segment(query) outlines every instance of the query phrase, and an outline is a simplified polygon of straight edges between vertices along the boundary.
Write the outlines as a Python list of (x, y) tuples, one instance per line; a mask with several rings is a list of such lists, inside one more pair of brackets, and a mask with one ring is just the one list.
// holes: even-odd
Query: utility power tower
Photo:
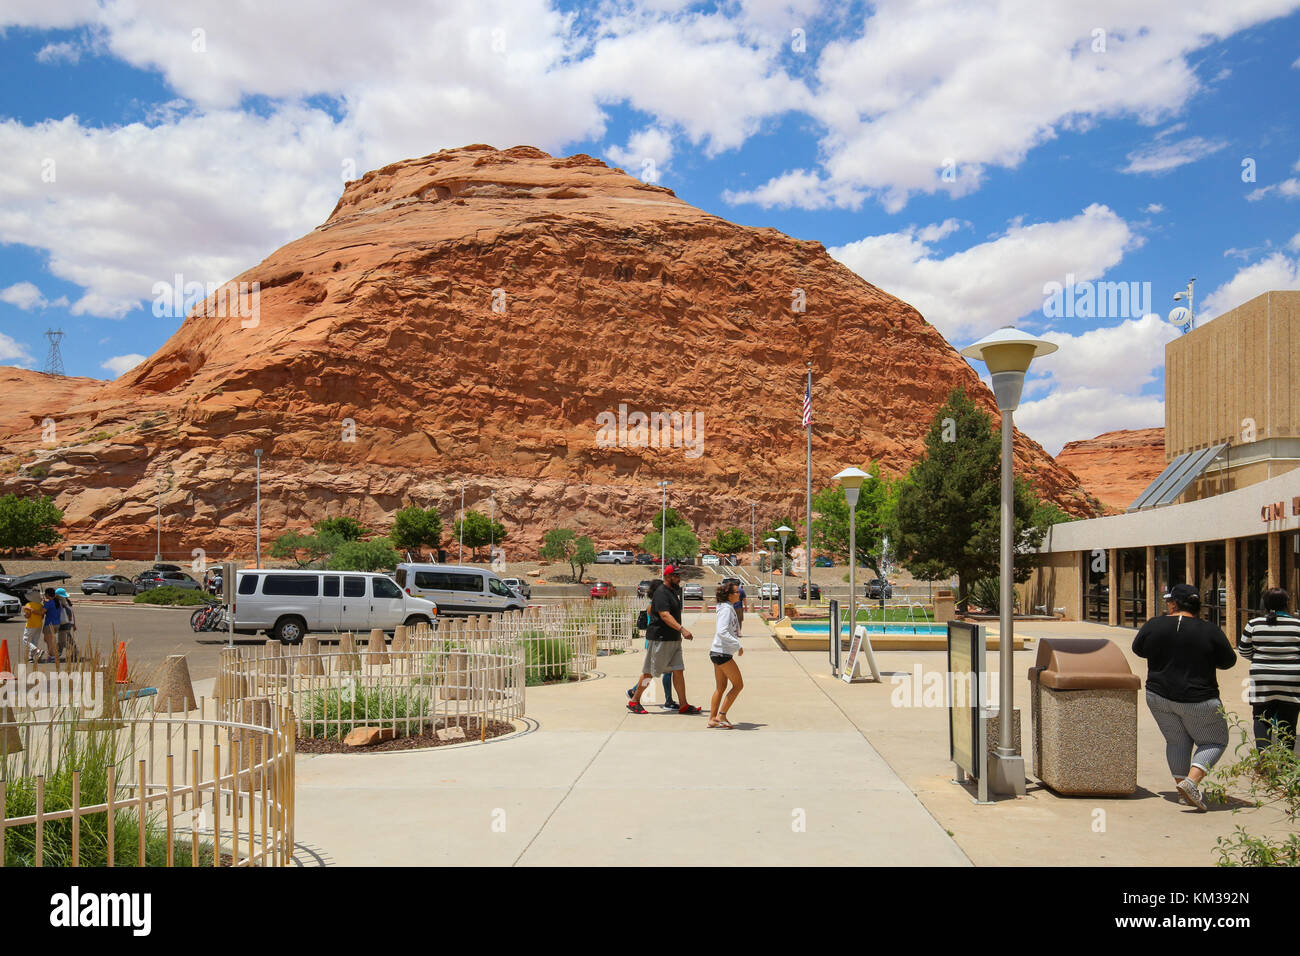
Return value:
[(65, 333), (61, 330), (48, 329), (45, 334), (50, 343), (43, 371), (47, 374), (61, 376), (65, 375), (60, 346), (60, 342)]

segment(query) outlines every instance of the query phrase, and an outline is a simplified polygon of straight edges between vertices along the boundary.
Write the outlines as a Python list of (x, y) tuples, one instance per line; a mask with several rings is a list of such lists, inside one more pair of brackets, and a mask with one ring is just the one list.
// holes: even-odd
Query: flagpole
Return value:
[(807, 392), (809, 409), (807, 432), (806, 509), (805, 559), (806, 563), (806, 591), (807, 599), (811, 604), (813, 592), (812, 588), (811, 573), (813, 565), (813, 555), (811, 541), (811, 392), (811, 370), (812, 364), (809, 360), (808, 365)]

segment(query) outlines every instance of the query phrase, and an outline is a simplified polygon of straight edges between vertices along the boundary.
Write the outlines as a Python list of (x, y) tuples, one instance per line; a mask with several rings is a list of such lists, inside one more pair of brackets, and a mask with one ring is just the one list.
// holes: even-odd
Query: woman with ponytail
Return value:
[(1270, 588), (1264, 592), (1261, 603), (1267, 613), (1248, 622), (1237, 645), (1242, 657), (1251, 661), (1249, 701), (1252, 706), (1257, 750), (1267, 748), (1274, 733), (1294, 746), (1298, 718), (1300, 714), (1300, 620), (1288, 611), (1290, 602), (1288, 592), (1281, 588)]

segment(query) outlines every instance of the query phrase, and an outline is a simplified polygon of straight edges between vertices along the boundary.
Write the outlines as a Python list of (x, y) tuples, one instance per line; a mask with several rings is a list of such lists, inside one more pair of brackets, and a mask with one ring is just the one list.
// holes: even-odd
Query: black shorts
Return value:
[(733, 656), (728, 654), (710, 653), (710, 659), (713, 664), (720, 666), (725, 664), (733, 660)]

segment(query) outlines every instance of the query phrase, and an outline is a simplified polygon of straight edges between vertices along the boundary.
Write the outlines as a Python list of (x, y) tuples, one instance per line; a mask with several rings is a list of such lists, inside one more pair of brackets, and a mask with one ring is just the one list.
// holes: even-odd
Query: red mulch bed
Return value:
[[(419, 733), (384, 741), (365, 747), (346, 747), (341, 739), (330, 738), (326, 739), (298, 737), (296, 743), (297, 753), (329, 754), (336, 753), (365, 753), (422, 749), (478, 741), (480, 737), (480, 719), (476, 717), (462, 717), (452, 720), (447, 720), (428, 725)], [(489, 739), (515, 732), (517, 728), (510, 721), (488, 720), (485, 737)], [(462, 740), (440, 740), (436, 735), (436, 730), (450, 726), (464, 727), (466, 737)]]

